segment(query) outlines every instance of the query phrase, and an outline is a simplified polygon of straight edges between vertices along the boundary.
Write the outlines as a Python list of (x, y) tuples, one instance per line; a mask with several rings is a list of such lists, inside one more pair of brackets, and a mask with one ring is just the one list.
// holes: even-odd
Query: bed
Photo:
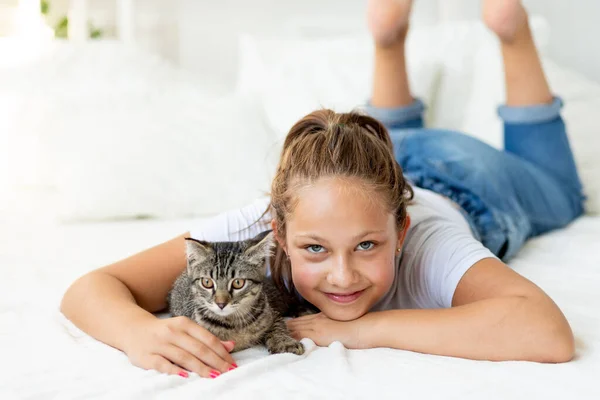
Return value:
[(379, 398), (516, 399), (599, 399), (598, 374), (600, 367), (600, 277), (597, 247), (600, 228), (600, 217), (584, 216), (565, 229), (530, 241), (510, 266), (543, 288), (564, 311), (575, 333), (577, 350), (575, 360), (565, 364), (549, 365), (527, 362), (487, 362), (426, 355), (391, 349), (347, 350), (338, 341), (327, 347), (317, 347), (308, 339), (302, 340), (309, 350), (304, 356), (286, 355), (269, 356), (264, 348), (255, 348), (236, 353), (235, 358), (239, 368), (214, 380), (203, 379), (193, 374), (187, 379), (142, 370), (132, 366), (124, 354), (91, 338), (73, 326), (57, 309), (62, 294), (71, 281), (87, 271), (179, 234), (202, 220), (130, 221), (63, 226), (37, 226), (35, 233), (24, 227), (2, 231), (0, 260), (4, 276), (0, 283), (0, 349), (4, 364), (0, 389), (1, 399), (58, 399), (241, 398), (279, 399), (284, 398), (344, 399)]
[[(80, 275), (188, 231), (210, 215), (249, 202), (266, 190), (285, 130), (299, 115), (320, 105), (341, 109), (352, 108), (368, 94), (371, 46), (365, 32), (336, 32), (310, 38), (297, 34), (311, 29), (303, 25), (285, 37), (254, 33), (242, 35), (236, 43), (237, 65), (235, 91), (218, 97), (190, 75), (153, 56), (111, 40), (79, 47), (66, 43), (51, 43), (38, 61), (19, 69), (3, 66), (0, 78), (0, 142), (0, 164), (3, 168), (0, 210), (0, 353), (3, 357), (0, 399), (297, 398), (333, 399), (390, 398), (505, 399), (600, 399), (598, 376), (600, 369), (600, 256), (596, 247), (600, 241), (600, 163), (596, 160), (600, 137), (592, 118), (600, 107), (600, 86), (545, 59), (550, 81), (567, 102), (564, 113), (588, 196), (588, 213), (564, 229), (530, 241), (509, 265), (544, 289), (563, 310), (576, 336), (576, 356), (572, 362), (557, 365), (526, 362), (488, 362), (427, 355), (392, 349), (347, 350), (338, 342), (321, 348), (305, 338), (306, 355), (268, 355), (264, 348), (254, 348), (234, 354), (239, 368), (210, 381), (193, 374), (187, 379), (134, 368), (123, 353), (95, 340), (72, 325), (57, 309), (66, 287)], [(408, 49), (414, 91), (429, 104), (428, 124), (463, 130), (500, 147), (501, 131), (493, 106), (502, 100), (501, 67), (493, 41), (477, 23), (456, 23), (415, 30)], [(535, 20), (535, 35), (542, 49), (549, 39), (549, 26), (542, 20)]]

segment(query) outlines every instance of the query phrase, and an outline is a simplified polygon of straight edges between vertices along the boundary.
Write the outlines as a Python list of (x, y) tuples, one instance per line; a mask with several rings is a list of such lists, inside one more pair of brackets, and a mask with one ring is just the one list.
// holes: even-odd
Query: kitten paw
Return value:
[(300, 342), (290, 338), (289, 340), (281, 341), (277, 343), (274, 343), (268, 346), (268, 350), (271, 354), (288, 353), (292, 353), (298, 355), (304, 354), (305, 350), (303, 344)]

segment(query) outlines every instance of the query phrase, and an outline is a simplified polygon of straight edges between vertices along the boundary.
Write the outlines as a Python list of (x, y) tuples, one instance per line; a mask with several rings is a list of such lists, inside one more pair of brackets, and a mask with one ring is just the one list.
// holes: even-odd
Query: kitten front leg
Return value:
[(264, 341), (268, 351), (272, 354), (283, 353), (287, 352), (302, 355), (305, 350), (303, 344), (291, 337), (283, 319), (280, 316), (273, 324), (270, 330), (265, 334)]

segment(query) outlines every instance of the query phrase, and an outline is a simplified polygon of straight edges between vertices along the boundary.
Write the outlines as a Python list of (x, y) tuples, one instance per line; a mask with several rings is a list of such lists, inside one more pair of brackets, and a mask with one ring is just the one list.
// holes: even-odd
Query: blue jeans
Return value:
[(521, 107), (500, 106), (497, 112), (504, 122), (504, 151), (496, 149), (470, 136), (454, 131), (424, 128), (422, 115), (425, 108), (421, 100), (416, 100), (411, 106), (396, 108), (377, 108), (367, 105), (367, 112), (385, 124), (389, 130), (394, 146), (394, 153), (406, 176), (415, 186), (431, 190), (450, 198), (461, 206), (477, 238), (498, 257), (506, 261), (516, 254), (528, 238), (565, 226), (584, 212), (584, 196), (560, 111), (563, 105), (561, 98), (555, 98), (552, 104)]

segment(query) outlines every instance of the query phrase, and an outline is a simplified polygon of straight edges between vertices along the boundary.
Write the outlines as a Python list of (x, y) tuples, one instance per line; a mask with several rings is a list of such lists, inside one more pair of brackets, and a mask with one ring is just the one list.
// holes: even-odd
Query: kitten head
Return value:
[(187, 274), (190, 279), (195, 305), (206, 312), (222, 317), (238, 313), (246, 313), (262, 291), (262, 283), (265, 278), (267, 262), (267, 258), (271, 256), (273, 249), (275, 245), (271, 231), (266, 231), (249, 240), (237, 242), (213, 242), (201, 241), (189, 238), (186, 240), (187, 262)]

